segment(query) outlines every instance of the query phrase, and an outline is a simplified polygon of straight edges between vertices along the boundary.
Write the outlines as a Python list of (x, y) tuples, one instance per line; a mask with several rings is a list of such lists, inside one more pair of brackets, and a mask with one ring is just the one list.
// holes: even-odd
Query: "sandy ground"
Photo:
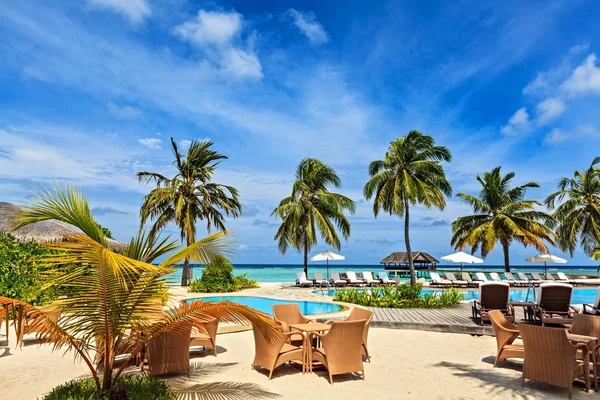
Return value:
[[(345, 399), (394, 399), (403, 398), (426, 399), (445, 399), (566, 398), (568, 391), (529, 381), (521, 390), (520, 362), (504, 362), (497, 369), (492, 366), (496, 340), (491, 337), (473, 337), (468, 335), (376, 328), (370, 330), (369, 345), (373, 358), (371, 364), (365, 363), (366, 381), (362, 381), (358, 376), (342, 375), (334, 378), (334, 384), (330, 385), (325, 371), (304, 375), (296, 367), (285, 365), (277, 369), (272, 380), (268, 380), (265, 370), (252, 370), (250, 366), (254, 353), (252, 332), (246, 332), (218, 335), (219, 356), (215, 357), (201, 350), (193, 352), (191, 362), (199, 368), (190, 378), (179, 377), (178, 381), (189, 384), (225, 381), (256, 383), (269, 392), (279, 394), (282, 399), (312, 399), (316, 398)], [(5, 346), (4, 337), (0, 335), (0, 399), (37, 399), (58, 384), (88, 373), (85, 364), (74, 363), (72, 354), (52, 353), (50, 345), (30, 343), (19, 349)], [(576, 385), (575, 398), (597, 398), (597, 394), (584, 394), (582, 386)]]

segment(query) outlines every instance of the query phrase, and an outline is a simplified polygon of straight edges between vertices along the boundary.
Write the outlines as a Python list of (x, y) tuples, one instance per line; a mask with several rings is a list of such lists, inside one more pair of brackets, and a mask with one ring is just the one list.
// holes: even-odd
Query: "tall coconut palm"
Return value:
[[(109, 249), (105, 234), (94, 221), (87, 201), (82, 193), (70, 187), (58, 187), (56, 193), (46, 192), (20, 215), (16, 228), (40, 221), (54, 219), (73, 225), (86, 234), (67, 236), (68, 241), (44, 244), (46, 248), (55, 251), (40, 260), (47, 266), (47, 280), (35, 290), (41, 291), (53, 288), (68, 292), (68, 297), (59, 301), (62, 309), (61, 317), (56, 321), (48, 317), (43, 309), (10, 298), (0, 297), (0, 304), (14, 308), (17, 337), (22, 338), (23, 321), (27, 321), (30, 330), (36, 331), (39, 339), (53, 343), (55, 348), (73, 351), (89, 368), (98, 390), (98, 394), (110, 397), (114, 384), (133, 358), (142, 350), (144, 343), (166, 332), (176, 331), (207, 322), (212, 318), (224, 318), (232, 322), (249, 321), (259, 327), (268, 338), (279, 335), (268, 316), (234, 303), (226, 302), (213, 303), (205, 302), (182, 303), (172, 308), (156, 321), (150, 321), (145, 315), (156, 310), (156, 302), (162, 298), (163, 278), (173, 271), (172, 265), (185, 258), (206, 263), (223, 254), (230, 246), (225, 238), (226, 232), (215, 233), (184, 248), (179, 247), (171, 242), (157, 242), (147, 237), (133, 239), (125, 253), (117, 253)], [(169, 251), (175, 251), (157, 266), (128, 256), (132, 256), (149, 261)], [(119, 367), (115, 365), (116, 352), (129, 355)], [(102, 371), (98, 370), (94, 364), (96, 354), (101, 355)]]
[(416, 281), (409, 234), (410, 226), (410, 205), (421, 204), (428, 208), (434, 207), (444, 210), (446, 203), (445, 196), (451, 196), (452, 186), (446, 178), (444, 169), (441, 162), (451, 162), (451, 153), (445, 146), (436, 146), (433, 138), (413, 129), (408, 134), (391, 142), (384, 159), (371, 162), (369, 166), (369, 173), (371, 178), (364, 187), (364, 195), (367, 200), (374, 198), (373, 211), (376, 218), (381, 210), (390, 214), (404, 217), (404, 235), (406, 250), (408, 254), (411, 284), (415, 285)]
[(336, 227), (347, 241), (350, 235), (350, 223), (343, 212), (348, 211), (354, 215), (355, 205), (353, 201), (347, 197), (337, 193), (330, 192), (328, 186), (341, 188), (341, 181), (334, 169), (313, 158), (306, 158), (298, 165), (291, 195), (283, 199), (271, 215), (283, 220), (274, 238), (278, 243), (280, 253), (285, 254), (290, 246), (303, 253), (304, 261), (304, 272), (308, 274), (308, 253), (317, 242), (317, 235), (319, 232), (324, 242), (340, 250), (341, 246)]
[[(212, 182), (212, 176), (219, 162), (227, 157), (211, 149), (213, 144), (210, 140), (193, 141), (190, 146), (185, 157), (179, 152), (176, 142), (171, 137), (172, 151), (175, 158), (174, 165), (177, 172), (173, 178), (168, 178), (160, 174), (151, 172), (140, 172), (136, 174), (140, 182), (155, 182), (157, 187), (144, 198), (140, 213), (141, 220), (143, 225), (149, 218), (155, 221), (150, 233), (151, 237), (155, 235), (170, 222), (174, 222), (180, 229), (181, 240), (189, 245), (195, 242), (196, 234), (196, 220), (205, 220), (207, 224), (207, 230), (209, 234), (212, 226), (221, 231), (225, 231), (225, 219), (223, 214), (236, 218), (241, 214), (242, 208), (237, 190), (233, 187)], [(189, 266), (189, 259), (185, 259), (181, 282), (181, 286), (187, 286), (192, 278), (192, 270)]]
[(532, 182), (510, 188), (510, 183), (515, 175), (514, 171), (502, 176), (501, 167), (496, 167), (490, 172), (486, 172), (483, 176), (477, 175), (476, 178), (482, 187), (478, 197), (462, 193), (456, 195), (473, 208), (474, 215), (460, 217), (452, 223), (453, 236), (450, 243), (457, 249), (463, 250), (467, 246), (471, 247), (472, 253), (480, 250), (483, 259), (490, 253), (498, 242), (502, 245), (503, 250), (505, 270), (510, 273), (509, 247), (514, 240), (526, 246), (532, 246), (541, 252), (549, 251), (544, 241), (553, 245), (555, 240), (555, 234), (550, 227), (554, 221), (550, 215), (544, 212), (536, 210), (535, 207), (541, 205), (540, 201), (530, 200), (523, 200), (528, 189), (540, 187), (538, 183)]
[(558, 238), (558, 244), (562, 251), (569, 251), (572, 257), (577, 246), (581, 245), (585, 253), (590, 256), (594, 253), (594, 249), (600, 244), (600, 170), (597, 166), (600, 161), (600, 157), (596, 157), (587, 170), (581, 171), (576, 170), (571, 178), (563, 177), (558, 184), (558, 191), (548, 196), (545, 202), (549, 209), (554, 211), (553, 216), (558, 224), (556, 231)]

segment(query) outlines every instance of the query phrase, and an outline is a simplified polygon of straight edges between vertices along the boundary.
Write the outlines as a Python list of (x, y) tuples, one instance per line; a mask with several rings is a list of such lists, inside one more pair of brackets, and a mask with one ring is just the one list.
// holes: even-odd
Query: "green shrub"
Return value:
[[(110, 398), (112, 400), (122, 399), (133, 400), (174, 400), (175, 396), (170, 391), (165, 381), (147, 376), (121, 376), (115, 385), (115, 389)], [(98, 397), (96, 390), (96, 385), (92, 377), (78, 380), (73, 380), (62, 385), (56, 387), (49, 393), (42, 398), (45, 400), (92, 400), (109, 399), (109, 397)]]
[(345, 289), (336, 291), (332, 300), (371, 307), (390, 308), (436, 308), (453, 306), (459, 304), (463, 297), (463, 293), (455, 289), (444, 290), (441, 294), (426, 294), (420, 298), (422, 287), (419, 285), (403, 285), (396, 287), (388, 287), (365, 290)]
[(195, 280), (190, 283), (189, 292), (216, 293), (231, 292), (249, 288), (259, 287), (255, 279), (248, 279), (245, 274), (238, 276), (233, 276), (233, 266), (228, 260), (223, 257), (219, 257), (212, 262), (203, 270), (201, 278)]

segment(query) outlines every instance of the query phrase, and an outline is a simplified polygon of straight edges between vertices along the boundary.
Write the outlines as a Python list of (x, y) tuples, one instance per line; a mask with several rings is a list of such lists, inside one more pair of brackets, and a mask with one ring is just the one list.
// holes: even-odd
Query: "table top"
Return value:
[(574, 334), (567, 332), (567, 336), (570, 341), (573, 342), (578, 343), (582, 343), (586, 344), (590, 342), (594, 342), (598, 340), (598, 338), (596, 337), (582, 335)]
[(312, 332), (327, 331), (331, 329), (331, 325), (330, 324), (318, 323), (306, 323), (302, 324), (291, 324), (290, 327), (304, 332)]

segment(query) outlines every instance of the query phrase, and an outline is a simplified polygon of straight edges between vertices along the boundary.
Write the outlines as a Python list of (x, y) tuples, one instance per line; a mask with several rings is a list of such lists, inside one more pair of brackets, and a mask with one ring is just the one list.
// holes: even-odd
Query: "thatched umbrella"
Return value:
[[(80, 229), (68, 224), (54, 220), (50, 220), (33, 223), (16, 230), (12, 230), (18, 214), (23, 208), (7, 202), (0, 202), (0, 232), (8, 233), (15, 237), (17, 241), (22, 242), (35, 241), (33, 242), (43, 243), (63, 241), (67, 240), (66, 235), (80, 235), (85, 234)], [(112, 239), (108, 239), (109, 245), (113, 251), (121, 251), (126, 248), (126, 244)]]

